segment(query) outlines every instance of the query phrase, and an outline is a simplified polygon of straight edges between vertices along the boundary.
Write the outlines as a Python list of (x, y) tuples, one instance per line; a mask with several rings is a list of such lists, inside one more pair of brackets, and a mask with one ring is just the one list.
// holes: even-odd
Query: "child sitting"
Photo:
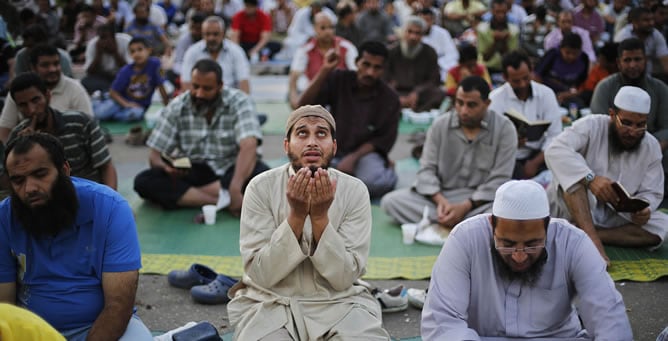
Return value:
[(457, 88), (460, 81), (469, 76), (479, 76), (486, 80), (491, 85), (491, 78), (485, 65), (477, 62), (478, 57), (477, 53), (477, 49), (474, 45), (464, 44), (459, 50), (460, 57), (458, 65), (450, 69), (447, 74), (445, 83), (446, 93), (449, 97), (454, 97)]
[(151, 48), (147, 40), (143, 38), (134, 38), (129, 42), (128, 49), (133, 62), (122, 67), (112, 83), (108, 98), (97, 99), (93, 100), (93, 107), (96, 117), (101, 120), (115, 120), (128, 122), (142, 120), (144, 114), (150, 105), (154, 90), (158, 88), (164, 104), (168, 104), (168, 96), (163, 85), (163, 78), (160, 71), (161, 63), (159, 59), (151, 56)]

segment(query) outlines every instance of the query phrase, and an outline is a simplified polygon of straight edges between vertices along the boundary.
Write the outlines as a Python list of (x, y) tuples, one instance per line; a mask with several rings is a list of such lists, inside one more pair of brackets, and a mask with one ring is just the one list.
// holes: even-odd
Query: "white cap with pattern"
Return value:
[(533, 180), (512, 180), (503, 184), (497, 189), (494, 200), (492, 210), (493, 215), (500, 218), (515, 220), (525, 220), (542, 219), (550, 215), (549, 203), (546, 192), (542, 186)]
[(632, 86), (623, 86), (618, 91), (614, 99), (614, 104), (617, 108), (634, 113), (645, 114), (649, 114), (651, 105), (651, 99), (649, 94), (644, 90), (638, 87)]

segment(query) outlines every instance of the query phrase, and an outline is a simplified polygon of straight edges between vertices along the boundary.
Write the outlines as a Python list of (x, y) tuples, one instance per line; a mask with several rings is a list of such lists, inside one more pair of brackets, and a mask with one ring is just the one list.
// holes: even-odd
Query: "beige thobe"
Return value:
[(371, 227), (371, 213), (369, 197), (366, 187), (360, 180), (333, 169), (328, 170), (330, 177), (337, 180), (335, 197), (329, 211), (329, 222), (318, 244), (313, 241), (310, 218), (306, 219), (301, 240), (297, 240), (287, 220), (290, 208), (286, 198), (286, 189), (289, 176), (294, 173), (288, 164), (265, 172), (253, 178), (246, 190), (242, 207), (240, 233), (240, 250), (244, 265), (244, 275), (239, 289), (231, 292), (233, 299), (228, 305), (229, 321), (235, 329), (235, 340), (257, 340), (282, 328), (286, 329), (295, 340), (317, 340), (322, 338), (354, 309), (364, 309), (366, 318), (358, 318), (352, 321), (360, 326), (378, 324), (374, 334), (357, 335), (361, 340), (388, 340), (390, 336), (380, 327), (381, 315), (380, 306), (366, 288), (354, 284), (365, 272), (370, 245)]
[[(655, 137), (646, 133), (636, 151), (616, 151), (609, 147), (609, 127), (611, 118), (607, 115), (591, 115), (577, 121), (554, 139), (552, 143), (545, 152), (546, 163), (553, 174), (553, 179), (548, 189), (550, 199), (552, 216), (569, 219), (571, 218), (563, 197), (562, 190), (570, 191), (589, 173), (599, 176), (603, 176), (622, 184), (631, 195), (650, 201), (651, 217), (643, 227), (647, 231), (660, 237), (663, 242), (668, 232), (668, 215), (656, 210), (663, 199), (664, 179), (661, 148)], [(594, 224), (600, 227), (617, 227), (631, 222), (630, 214), (617, 212), (606, 204), (598, 201), (594, 195), (587, 191), (589, 199), (590, 208)]]

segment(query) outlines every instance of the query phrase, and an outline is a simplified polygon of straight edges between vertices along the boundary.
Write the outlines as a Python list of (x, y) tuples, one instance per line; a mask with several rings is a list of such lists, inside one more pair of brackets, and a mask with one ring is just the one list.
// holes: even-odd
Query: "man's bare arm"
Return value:
[(106, 272), (102, 274), (102, 285), (105, 303), (102, 311), (93, 324), (88, 335), (87, 340), (117, 340), (124, 334), (132, 314), (134, 305), (138, 279), (138, 270), (123, 272)]
[(109, 161), (104, 164), (99, 168), (101, 175), (102, 182), (111, 188), (117, 191), (117, 173), (114, 165), (110, 159)]
[(16, 302), (16, 282), (9, 282), (5, 283), (0, 283), (0, 302), (15, 304)]

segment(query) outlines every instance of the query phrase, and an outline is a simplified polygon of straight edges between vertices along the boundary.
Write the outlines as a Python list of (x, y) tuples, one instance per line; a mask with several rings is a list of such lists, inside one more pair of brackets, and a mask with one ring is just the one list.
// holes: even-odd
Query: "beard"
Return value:
[(531, 286), (535, 284), (542, 274), (543, 267), (547, 260), (547, 253), (544, 248), (537, 260), (526, 270), (521, 272), (517, 272), (512, 269), (494, 247), (493, 245), (491, 249), (496, 267), (501, 277), (509, 281), (518, 280), (522, 281), (522, 283)]
[(138, 25), (144, 26), (148, 24), (149, 23), (149, 19), (147, 18), (139, 18), (135, 17), (135, 20)]
[(609, 128), (608, 139), (611, 151), (618, 154), (624, 152), (632, 152), (636, 151), (640, 147), (644, 134), (639, 138), (631, 145), (625, 145), (619, 135), (619, 132), (615, 123), (611, 120), (609, 124)]
[[(335, 154), (331, 153), (326, 154), (320, 150), (322, 154), (323, 162), (319, 165), (310, 165), (308, 166), (311, 172), (312, 176), (314, 175), (317, 168), (322, 168), (323, 170), (327, 170)], [(300, 156), (290, 150), (288, 152), (288, 157), (290, 161), (292, 167), (295, 172), (299, 171), (301, 168), (307, 166), (300, 162)], [(311, 149), (308, 151), (313, 151), (317, 149)]]
[(222, 41), (221, 43), (215, 42), (208, 42), (207, 40), (206, 44), (206, 48), (207, 52), (211, 53), (215, 53), (221, 50), (223, 46)]
[(56, 236), (59, 232), (68, 228), (74, 223), (78, 211), (79, 205), (77, 195), (71, 180), (67, 175), (60, 173), (59, 174), (51, 190), (51, 197), (43, 204), (38, 206), (32, 207), (22, 201), (15, 192), (11, 189), (11, 205), (12, 211), (24, 230), (30, 235), (37, 237)]
[(220, 93), (216, 93), (218, 94), (212, 99), (198, 98), (194, 96), (191, 97), (192, 103), (194, 106), (197, 115), (205, 115), (220, 105), (222, 105), (221, 101), (222, 97)]
[(421, 52), (423, 45), (422, 43), (419, 43), (412, 47), (408, 45), (405, 41), (401, 41), (400, 46), (402, 54), (405, 58), (409, 59), (413, 59)]

